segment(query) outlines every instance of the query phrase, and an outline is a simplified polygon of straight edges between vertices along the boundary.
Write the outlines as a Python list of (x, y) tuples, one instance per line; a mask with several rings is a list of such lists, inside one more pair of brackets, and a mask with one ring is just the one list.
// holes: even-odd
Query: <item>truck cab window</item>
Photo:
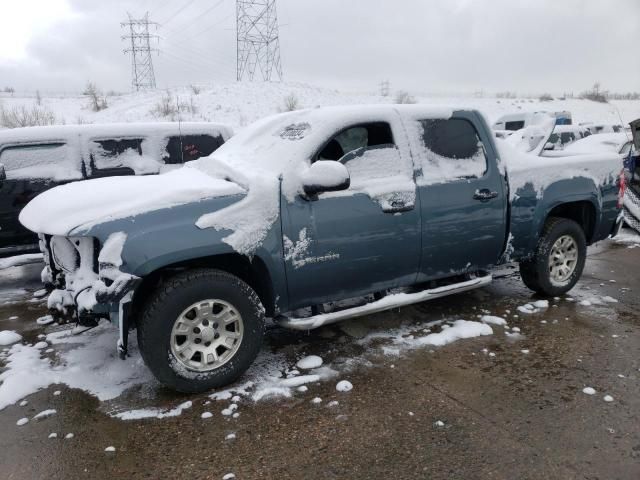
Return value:
[(424, 183), (440, 183), (467, 178), (480, 178), (487, 172), (487, 161), (481, 139), (473, 124), (465, 119), (453, 118), (451, 119), (432, 119), (420, 121), (423, 129), (422, 140), (424, 150), (420, 156), (420, 164), (422, 172)]
[(394, 144), (392, 132), (389, 124), (382, 122), (374, 122), (376, 123), (365, 124), (354, 126), (344, 130), (326, 143), (317, 156), (317, 160), (339, 160), (348, 154), (362, 148), (366, 148), (386, 145), (390, 146)]

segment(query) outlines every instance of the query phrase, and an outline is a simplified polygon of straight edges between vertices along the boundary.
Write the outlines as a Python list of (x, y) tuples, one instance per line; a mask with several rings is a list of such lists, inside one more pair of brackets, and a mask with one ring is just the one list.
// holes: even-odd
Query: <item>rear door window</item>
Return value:
[(423, 151), (419, 154), (422, 173), (419, 183), (423, 185), (448, 182), (458, 180), (483, 177), (487, 170), (487, 160), (483, 144), (475, 127), (471, 122), (465, 119), (451, 118), (453, 119), (432, 119), (419, 121), (422, 128), (422, 141)]
[(205, 134), (192, 134), (194, 135), (175, 136), (169, 137), (167, 141), (166, 153), (163, 159), (166, 164), (179, 164), (205, 157), (209, 155), (222, 145), (223, 141), (222, 137)]
[(7, 179), (41, 179), (59, 181), (78, 179), (82, 178), (79, 158), (73, 158), (72, 151), (65, 143), (49, 143), (45, 144), (38, 144), (11, 146), (2, 150), (0, 154), (0, 161), (4, 166)]

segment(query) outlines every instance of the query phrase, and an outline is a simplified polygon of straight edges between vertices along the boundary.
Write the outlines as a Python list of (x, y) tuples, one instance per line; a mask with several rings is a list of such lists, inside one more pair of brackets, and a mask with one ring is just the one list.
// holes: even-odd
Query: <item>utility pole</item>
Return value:
[(279, 35), (276, 6), (276, 0), (236, 0), (237, 44), (237, 80), (241, 81), (246, 77), (252, 82), (257, 69), (264, 81), (271, 81), (273, 76), (282, 81), (282, 70), (280, 58)]
[(130, 42), (130, 46), (124, 49), (124, 53), (131, 53), (131, 58), (132, 78), (131, 82), (133, 90), (138, 91), (148, 89), (156, 89), (156, 84), (151, 53), (158, 50), (151, 47), (151, 39), (157, 39), (159, 36), (150, 34), (149, 29), (150, 25), (157, 27), (157, 23), (149, 21), (149, 14), (148, 11), (142, 19), (135, 19), (128, 13), (128, 21), (121, 23), (121, 27), (129, 27), (129, 35), (123, 35), (120, 39)]
[(390, 95), (390, 84), (389, 80), (385, 80), (380, 82), (380, 95), (386, 97)]

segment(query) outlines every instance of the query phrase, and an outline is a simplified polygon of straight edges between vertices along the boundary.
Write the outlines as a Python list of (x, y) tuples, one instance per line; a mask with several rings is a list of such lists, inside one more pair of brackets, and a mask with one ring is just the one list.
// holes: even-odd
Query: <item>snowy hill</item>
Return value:
[[(107, 97), (108, 109), (94, 113), (88, 106), (89, 102), (87, 96), (55, 97), (43, 95), (41, 105), (54, 113), (59, 123), (89, 123), (182, 120), (200, 120), (226, 123), (237, 129), (265, 116), (276, 113), (284, 109), (286, 97), (291, 96), (297, 100), (298, 108), (345, 104), (367, 104), (390, 103), (394, 101), (395, 96), (386, 97), (369, 93), (349, 93), (297, 83), (233, 83), (202, 87), (197, 94), (190, 86), (150, 92), (133, 93)], [(640, 100), (620, 100), (605, 104), (579, 99), (556, 100), (544, 102), (534, 99), (516, 99), (478, 98), (466, 96), (441, 97), (413, 95), (418, 103), (480, 109), (491, 122), (504, 113), (544, 110), (554, 111), (567, 110), (572, 112), (574, 123), (584, 122), (625, 123), (640, 117)], [(22, 106), (32, 107), (36, 101), (35, 95), (13, 97), (2, 94), (0, 102), (7, 109)], [(165, 112), (174, 111), (165, 115), (161, 113), (163, 103)]]

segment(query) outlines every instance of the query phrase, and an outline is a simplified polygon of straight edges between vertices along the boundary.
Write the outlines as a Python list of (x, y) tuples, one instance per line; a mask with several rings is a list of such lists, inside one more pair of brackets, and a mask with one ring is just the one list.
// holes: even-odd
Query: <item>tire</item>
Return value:
[[(579, 224), (572, 220), (563, 218), (551, 217), (546, 222), (532, 259), (520, 262), (520, 275), (525, 285), (530, 289), (545, 296), (559, 296), (571, 290), (580, 278), (585, 264), (587, 247), (584, 232)], [(558, 242), (558, 248), (563, 241), (567, 249), (566, 256), (561, 257), (555, 256), (556, 259), (572, 258), (571, 252), (575, 251), (576, 258), (572, 270), (570, 264), (559, 269), (554, 265), (554, 271), (549, 263), (553, 261), (550, 257), (554, 254), (554, 245)], [(574, 248), (570, 248), (571, 242), (567, 238), (572, 239)], [(556, 272), (564, 272), (564, 275), (560, 275)]]
[[(198, 269), (181, 273), (161, 283), (151, 295), (141, 313), (137, 329), (138, 343), (144, 362), (159, 381), (169, 388), (186, 393), (199, 393), (227, 385), (241, 376), (254, 361), (261, 347), (265, 324), (264, 309), (257, 295), (252, 288), (235, 276), (222, 271), (210, 269)], [(226, 342), (234, 344), (229, 347)]]

